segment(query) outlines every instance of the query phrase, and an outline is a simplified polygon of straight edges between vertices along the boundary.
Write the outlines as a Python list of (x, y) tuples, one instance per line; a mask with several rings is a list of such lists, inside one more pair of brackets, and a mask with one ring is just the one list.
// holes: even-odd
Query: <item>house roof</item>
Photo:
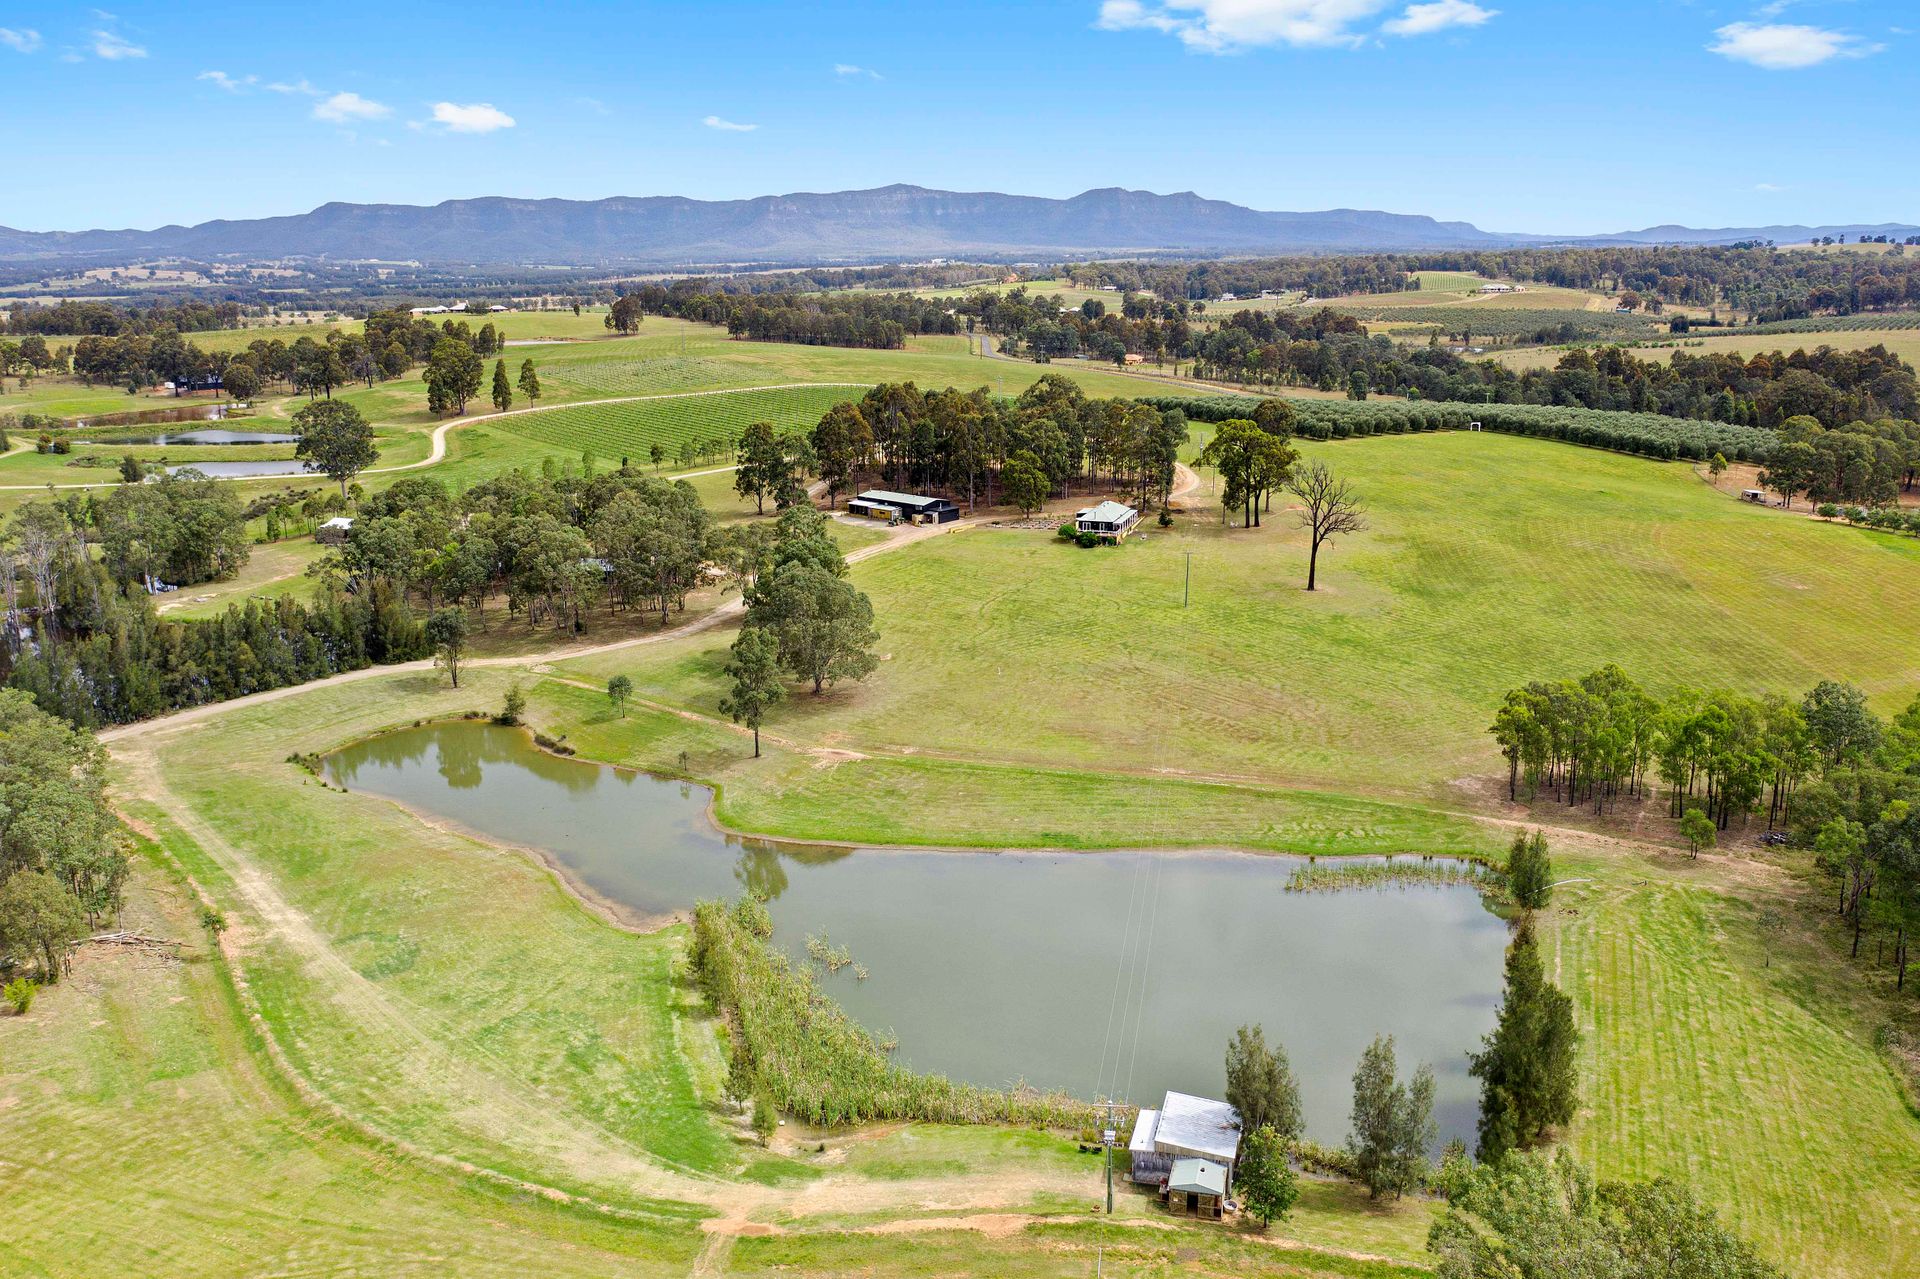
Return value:
[(1112, 500), (1106, 500), (1093, 507), (1077, 511), (1077, 518), (1096, 522), (1119, 523), (1130, 517), (1138, 517), (1138, 511), (1134, 508)]
[(1212, 1158), (1229, 1164), (1237, 1155), (1241, 1126), (1240, 1114), (1227, 1102), (1169, 1091), (1163, 1101), (1154, 1137), (1155, 1148), (1164, 1152)]
[(946, 503), (945, 499), (924, 495), (915, 495), (883, 490), (868, 490), (859, 494), (854, 500), (871, 504), (887, 504), (917, 509), (923, 507)]
[(1192, 1193), (1225, 1196), (1226, 1191), (1226, 1168), (1219, 1164), (1202, 1158), (1183, 1158), (1175, 1161), (1170, 1172), (1167, 1184), (1169, 1191), (1177, 1193)]

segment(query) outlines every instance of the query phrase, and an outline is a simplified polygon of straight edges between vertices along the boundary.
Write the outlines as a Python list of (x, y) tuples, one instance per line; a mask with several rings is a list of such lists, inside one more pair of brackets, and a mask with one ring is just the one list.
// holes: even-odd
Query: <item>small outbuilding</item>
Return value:
[(1766, 504), (1766, 493), (1760, 489), (1748, 488), (1741, 491), (1741, 500), (1757, 504)]
[(939, 524), (957, 520), (960, 513), (957, 506), (948, 499), (882, 490), (869, 490), (848, 501), (849, 514), (888, 523)]
[(338, 545), (346, 542), (354, 524), (353, 517), (340, 516), (331, 518), (320, 524), (314, 532), (315, 541), (323, 544)]
[(1227, 1169), (1221, 1164), (1198, 1158), (1181, 1158), (1173, 1162), (1164, 1192), (1169, 1209), (1177, 1213), (1219, 1220), (1223, 1215), (1227, 1191)]
[(1076, 511), (1075, 524), (1076, 530), (1081, 533), (1089, 533), (1102, 540), (1117, 542), (1125, 538), (1138, 524), (1141, 514), (1136, 508), (1108, 499), (1093, 507)]

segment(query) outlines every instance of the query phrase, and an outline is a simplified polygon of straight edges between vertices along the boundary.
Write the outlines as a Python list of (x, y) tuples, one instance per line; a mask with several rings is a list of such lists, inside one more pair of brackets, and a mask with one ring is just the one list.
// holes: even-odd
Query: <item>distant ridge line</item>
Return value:
[(1798, 242), (1821, 236), (1912, 236), (1920, 226), (1903, 223), (1695, 228), (1666, 225), (1602, 236), (1572, 237), (1485, 231), (1469, 223), (1374, 210), (1260, 211), (1186, 191), (1168, 194), (1103, 187), (1066, 199), (893, 185), (869, 190), (771, 195), (742, 200), (704, 201), (675, 196), (613, 197), (592, 201), (487, 197), (446, 201), (432, 206), (331, 202), (303, 214), (136, 229), (32, 232), (0, 227), (0, 261), (87, 259), (101, 263), (158, 258), (255, 261), (279, 258), (576, 266), (622, 263), (653, 266), (744, 263), (822, 264), (891, 261), (923, 257), (1118, 256), (1133, 254), (1216, 256), (1263, 254), (1489, 249), (1532, 246), (1709, 245), (1752, 239)]

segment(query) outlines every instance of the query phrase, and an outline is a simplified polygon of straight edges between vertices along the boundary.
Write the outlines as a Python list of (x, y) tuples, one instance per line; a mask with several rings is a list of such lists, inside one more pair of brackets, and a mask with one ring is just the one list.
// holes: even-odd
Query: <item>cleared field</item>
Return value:
[(319, 559), (328, 549), (309, 538), (298, 538), (271, 544), (251, 546), (247, 565), (230, 581), (198, 584), (171, 594), (156, 607), (167, 618), (185, 620), (215, 616), (231, 606), (253, 598), (269, 599), (291, 594), (304, 599), (312, 593), (312, 582), (303, 576), (307, 567)]
[[(586, 450), (616, 466), (621, 458), (644, 461), (652, 444), (661, 444), (672, 458), (680, 446), (732, 441), (751, 423), (770, 420), (778, 430), (800, 430), (814, 425), (834, 404), (857, 399), (869, 389), (865, 383), (839, 387), (812, 386), (779, 389), (689, 393), (656, 399), (576, 407), (506, 418), (495, 424), (500, 431), (579, 454)], [(714, 460), (727, 461), (723, 453)]]
[[(1484, 729), (1504, 690), (1531, 679), (1570, 676), (1614, 660), (1657, 689), (1687, 683), (1798, 693), (1826, 675), (1854, 679), (1890, 711), (1920, 692), (1920, 654), (1905, 639), (1906, 618), (1920, 602), (1920, 542), (1831, 527), (1743, 505), (1701, 483), (1689, 469), (1528, 439), (1458, 434), (1336, 442), (1307, 449), (1353, 482), (1371, 508), (1372, 529), (1322, 554), (1322, 591), (1304, 593), (1305, 543), (1279, 502), (1261, 531), (1223, 530), (1204, 516), (1113, 550), (1080, 551), (1039, 532), (972, 530), (857, 566), (854, 579), (872, 595), (891, 658), (867, 684), (781, 706), (776, 721), (818, 738), (1027, 765), (1272, 781), (1313, 790), (1453, 801), (1448, 782), (1499, 766)], [(687, 704), (711, 696), (726, 637), (717, 633), (627, 661), (636, 678)], [(1189, 554), (1192, 607), (1180, 606)]]
[[(1748, 359), (1759, 353), (1811, 351), (1823, 345), (1844, 351), (1860, 350), (1880, 344), (1910, 364), (1920, 365), (1920, 328), (1879, 329), (1850, 329), (1750, 335), (1722, 334), (1676, 338), (1669, 342), (1631, 344), (1639, 358), (1650, 360), (1669, 359), (1671, 352), (1683, 351), (1689, 355), (1736, 354)], [(1567, 351), (1560, 347), (1506, 348), (1491, 354), (1502, 363), (1516, 369), (1552, 368)]]
[[(1418, 290), (1377, 294), (1358, 294), (1326, 300), (1327, 304), (1356, 313), (1418, 311), (1425, 308), (1466, 306), (1496, 310), (1513, 309), (1536, 310), (1613, 310), (1614, 302), (1603, 295), (1580, 290), (1526, 283), (1518, 284), (1514, 293), (1483, 294), (1478, 291), (1489, 280), (1461, 273), (1420, 273), (1435, 276), (1440, 282)], [(1404, 318), (1411, 323), (1420, 317), (1410, 314)]]
[(130, 396), (121, 388), (102, 386), (87, 387), (76, 379), (64, 377), (42, 377), (30, 381), (24, 391), (20, 389), (17, 379), (0, 379), (0, 415), (30, 413), (66, 417), (178, 407), (193, 402), (162, 393), (145, 392)]
[[(1575, 1150), (1609, 1175), (1636, 1178), (1682, 1174), (1709, 1195), (1738, 1228), (1794, 1275), (1894, 1275), (1920, 1272), (1920, 1127), (1872, 1042), (1890, 1008), (1876, 1005), (1844, 963), (1844, 944), (1824, 902), (1801, 894), (1784, 873), (1750, 864), (1722, 883), (1677, 857), (1601, 869), (1594, 884), (1563, 887), (1552, 911), (1547, 953), (1560, 985), (1573, 996), (1583, 1035), (1582, 1111), (1572, 1136)], [(1561, 861), (1559, 874), (1584, 877), (1594, 866)]]
[[(465, 322), (475, 331), (490, 322), (511, 341), (541, 339), (591, 340), (613, 336), (604, 323), (607, 307), (585, 308), (578, 317), (571, 310), (519, 311), (477, 316), (462, 314), (424, 316), (437, 324), (447, 321)], [(276, 324), (251, 324), (245, 328), (188, 332), (182, 336), (207, 352), (243, 350), (256, 340), (280, 340), (290, 345), (304, 335), (320, 341), (331, 328), (346, 333), (362, 332), (361, 321), (343, 318), (333, 321), (313, 320)]]
[(1473, 273), (1431, 270), (1414, 272), (1413, 277), (1420, 282), (1419, 292), (1423, 294), (1453, 293), (1458, 294), (1474, 293), (1483, 285), (1490, 282), (1492, 278)]

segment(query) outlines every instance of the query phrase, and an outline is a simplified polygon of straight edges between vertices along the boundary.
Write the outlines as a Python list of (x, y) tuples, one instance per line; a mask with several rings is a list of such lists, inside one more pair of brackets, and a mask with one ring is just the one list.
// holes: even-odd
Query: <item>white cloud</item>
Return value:
[(597, 115), (604, 116), (610, 116), (614, 113), (604, 102), (596, 98), (588, 96), (583, 96), (573, 99), (576, 105)]
[(443, 101), (435, 104), (432, 109), (433, 121), (453, 132), (483, 134), (514, 127), (516, 123), (514, 118), (488, 103), (458, 104)]
[(880, 73), (874, 70), (854, 64), (838, 63), (833, 66), (833, 73), (837, 76), (843, 78), (867, 78), (875, 80), (879, 80), (884, 78)]
[(242, 92), (258, 83), (258, 76), (252, 75), (235, 78), (220, 70), (202, 71), (196, 78), (203, 81), (207, 81), (228, 92), (235, 93)]
[(1769, 182), (1761, 182), (1754, 185), (1754, 189), (1759, 192), (1766, 193), (1782, 193), (1786, 188), (1780, 185)]
[(1432, 2), (1410, 4), (1400, 17), (1385, 22), (1380, 29), (1386, 34), (1398, 36), (1417, 36), (1457, 27), (1478, 27), (1498, 15), (1499, 11), (1485, 8), (1468, 0), (1432, 0)]
[(1884, 45), (1868, 42), (1843, 32), (1800, 24), (1764, 24), (1737, 22), (1716, 29), (1717, 42), (1706, 47), (1711, 52), (1767, 70), (1803, 69), (1837, 58), (1855, 58), (1868, 56), (1882, 50)]
[(103, 29), (93, 31), (91, 49), (98, 58), (111, 61), (146, 58), (148, 54), (147, 48), (131, 43), (115, 31)]
[(37, 30), (26, 28), (15, 29), (0, 27), (0, 43), (20, 53), (26, 54), (33, 53), (41, 47), (42, 37)]
[(1194, 51), (1225, 53), (1251, 47), (1281, 45), (1300, 47), (1358, 47), (1367, 37), (1353, 28), (1385, 8), (1384, 0), (1169, 0), (1149, 6), (1138, 0), (1103, 0), (1096, 25), (1104, 30), (1150, 30), (1173, 35)]
[(315, 119), (334, 124), (346, 124), (351, 122), (381, 119), (391, 114), (391, 108), (384, 104), (364, 98), (354, 92), (344, 91), (334, 93), (315, 105), (312, 114)]
[(732, 122), (716, 115), (709, 115), (703, 119), (702, 123), (708, 128), (728, 132), (750, 132), (758, 129), (758, 124)]
[(322, 91), (303, 78), (296, 82), (270, 82), (263, 86), (271, 92), (287, 95), (297, 95), (317, 97), (324, 96)]

